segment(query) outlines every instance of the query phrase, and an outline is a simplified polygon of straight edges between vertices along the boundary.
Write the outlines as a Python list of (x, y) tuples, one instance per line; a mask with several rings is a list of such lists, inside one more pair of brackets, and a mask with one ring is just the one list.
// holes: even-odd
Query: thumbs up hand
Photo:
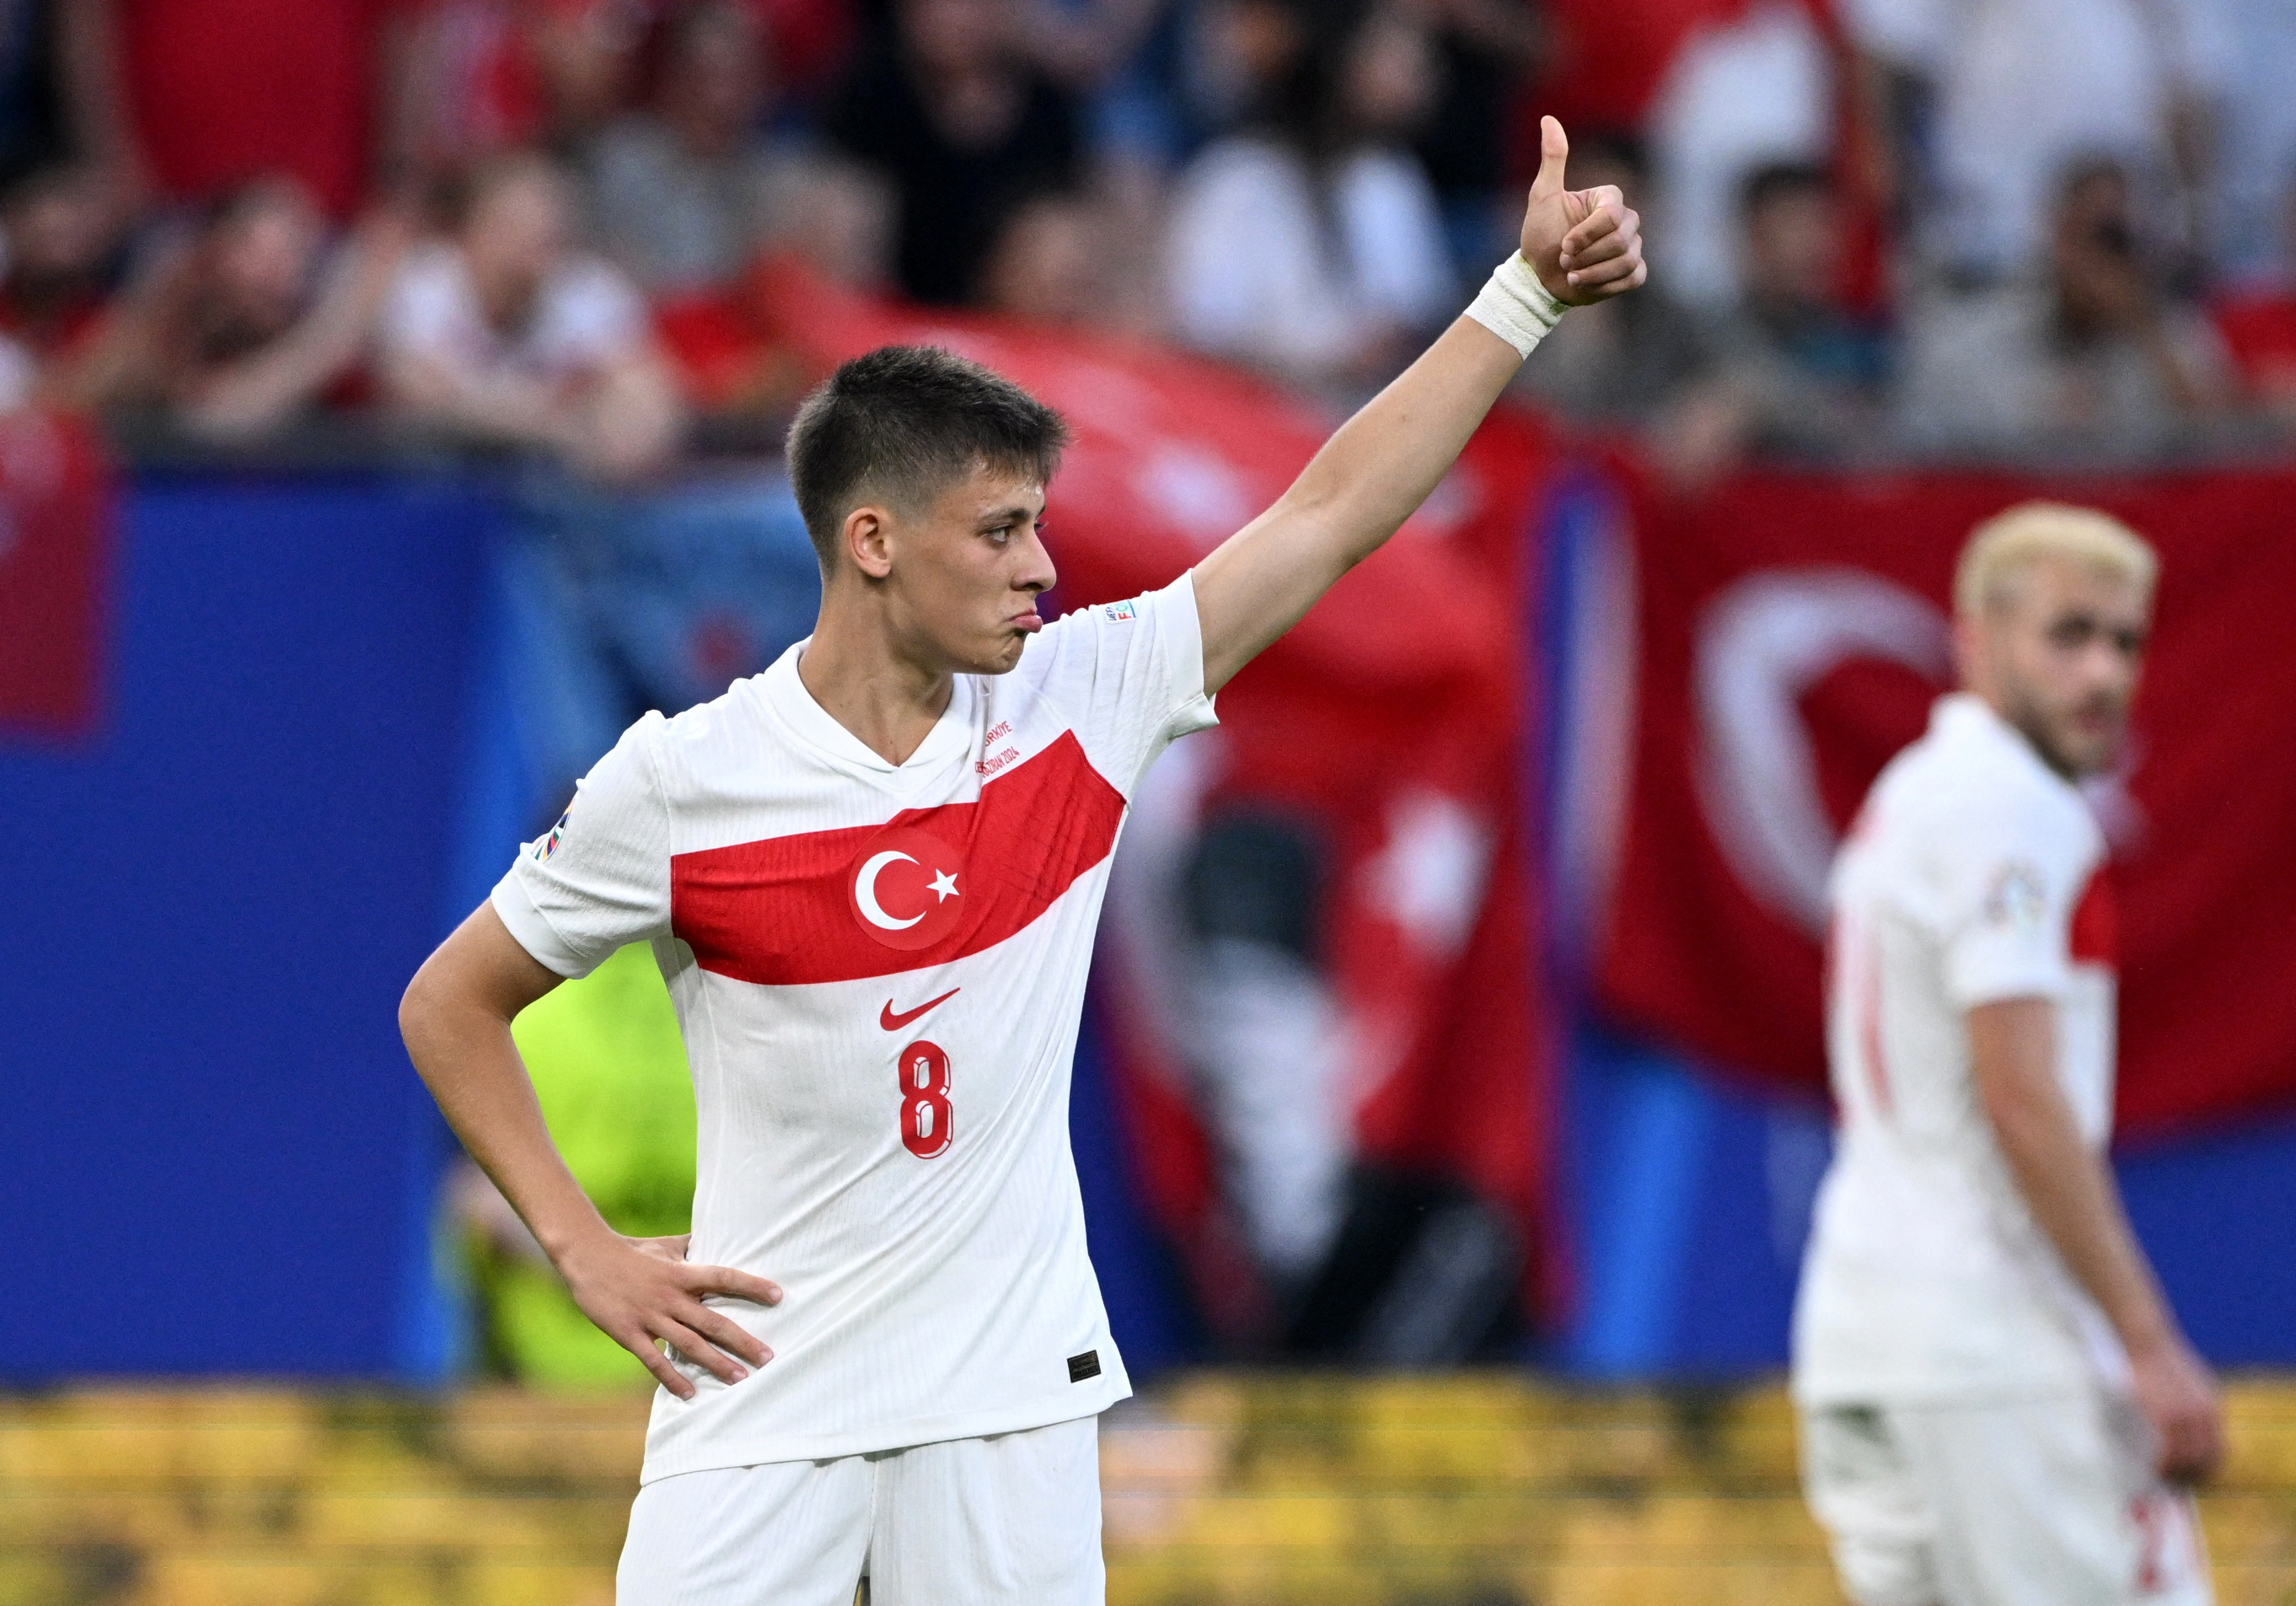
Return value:
[(1566, 304), (1581, 305), (1628, 292), (1647, 278), (1639, 235), (1639, 218), (1613, 185), (1578, 192), (1564, 188), (1564, 170), (1570, 145), (1560, 121), (1550, 116), (1541, 119), (1542, 160), (1530, 192), (1520, 238), (1521, 251), (1549, 292)]

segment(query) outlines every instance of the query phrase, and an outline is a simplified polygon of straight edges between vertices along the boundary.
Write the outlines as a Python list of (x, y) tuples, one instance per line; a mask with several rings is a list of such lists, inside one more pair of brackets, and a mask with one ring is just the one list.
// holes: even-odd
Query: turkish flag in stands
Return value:
[(81, 421), (21, 411), (0, 419), (0, 733), (12, 728), (64, 737), (82, 733), (91, 727), (98, 712), (103, 592), (108, 563), (111, 499), (108, 474), (92, 433)]
[(1632, 781), (1595, 976), (1601, 1002), (1620, 1022), (1661, 1035), (1718, 1067), (1814, 1091), (1824, 1086), (1820, 975), (1825, 873), (1835, 841), (1882, 764), (1923, 729), (1931, 698), (1949, 683), (1948, 581), (1961, 545), (1976, 522), (2034, 496), (2105, 507), (2154, 542), (2163, 562), (2155, 630), (2124, 770), (2089, 788), (2110, 842), (2121, 984), (2120, 1118), (2126, 1133), (2176, 1130), (2296, 1099), (2296, 544), (2287, 538), (2296, 473), (2203, 473), (2127, 482), (2046, 483), (1979, 475), (1847, 479), (1771, 474), (1743, 477), (1694, 502), (1630, 497), (1638, 638)]
[[(1128, 1134), (1145, 1197), (1193, 1260), (1210, 1316), (1250, 1326), (1249, 1314), (1222, 1308), (1245, 1284), (1215, 1157), (1235, 1136), (1214, 1141), (1191, 1034), (1160, 866), (1209, 819), (1270, 813), (1302, 822), (1316, 848), (1314, 964), (1330, 986), (1338, 1021), (1304, 1070), (1324, 1073), (1353, 1156), (1404, 1174), (1454, 1178), (1507, 1224), (1503, 1282), (1547, 1268), (1548, 1055), (1532, 954), (1529, 856), (1520, 850), (1521, 574), (1546, 449), (1533, 423), (1496, 415), (1419, 515), (1218, 696), (1219, 728), (1177, 745), (1135, 799), (1103, 923), (1097, 996), (1108, 1006)], [(1170, 350), (886, 304), (832, 288), (785, 262), (762, 270), (752, 307), (769, 310), (775, 338), (817, 370), (888, 342), (943, 345), (1004, 374), (1063, 414), (1074, 436), (1049, 495), (1047, 534), (1063, 608), (1118, 599), (1168, 583), (1276, 499), (1332, 426), (1259, 379)], [(1324, 1095), (1304, 1080), (1269, 1124), (1310, 1129)]]

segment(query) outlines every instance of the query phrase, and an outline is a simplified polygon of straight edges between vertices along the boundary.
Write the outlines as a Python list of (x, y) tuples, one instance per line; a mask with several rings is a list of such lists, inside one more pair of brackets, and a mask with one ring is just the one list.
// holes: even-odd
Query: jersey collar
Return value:
[(974, 691), (970, 676), (955, 676), (948, 704), (931, 732), (902, 765), (893, 765), (844, 727), (816, 701), (799, 673), (798, 662), (810, 637), (793, 645), (759, 677), (760, 688), (769, 706), (798, 738), (840, 764), (888, 777), (906, 777), (937, 772), (953, 754), (969, 751)]

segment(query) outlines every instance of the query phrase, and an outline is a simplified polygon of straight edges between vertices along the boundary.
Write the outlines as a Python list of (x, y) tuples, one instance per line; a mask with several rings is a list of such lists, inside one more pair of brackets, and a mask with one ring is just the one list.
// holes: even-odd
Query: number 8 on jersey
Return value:
[(920, 1040), (901, 1050), (898, 1063), (901, 1098), (900, 1120), (902, 1141), (910, 1153), (921, 1159), (935, 1158), (947, 1149), (953, 1134), (953, 1115), (950, 1099), (950, 1065), (947, 1052), (931, 1042)]

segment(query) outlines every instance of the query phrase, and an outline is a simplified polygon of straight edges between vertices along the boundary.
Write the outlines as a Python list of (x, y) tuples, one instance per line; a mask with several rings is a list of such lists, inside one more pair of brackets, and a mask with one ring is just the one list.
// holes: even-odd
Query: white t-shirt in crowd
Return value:
[(1972, 695), (1941, 698), (1926, 734), (1884, 769), (1834, 867), (1827, 1009), (1829, 1055), (1840, 1122), (1834, 1161), (1821, 1189), (1795, 1316), (1793, 1391), (1807, 1404), (1968, 1402), (2059, 1392), (2116, 1380), (2125, 1363), (2098, 1309), (2073, 1281), (2018, 1192), (1972, 1083), (1964, 1012), (1985, 1002), (2031, 996), (2054, 1002), (2058, 1075), (2085, 1141), (2101, 1149), (2110, 1135), (2115, 1043), (2112, 920), (2101, 833), (2079, 791), (2046, 767), (2028, 740)]
[(2178, 92), (2202, 89), (2222, 68), (2196, 37), (2189, 6), (2146, 0), (1844, 0), (1842, 20), (1862, 48), (1912, 69), (1937, 86), (1934, 144), (1943, 204), (1942, 254), (1956, 265), (2004, 276), (2028, 268), (2038, 261), (2055, 189), (2066, 163), (2095, 155), (2120, 159), (2144, 179), (2169, 171), (2170, 110)]
[(459, 250), (451, 243), (433, 243), (409, 254), (379, 321), (379, 341), (386, 354), (424, 356), (460, 372), (481, 375), (506, 371), (552, 385), (579, 378), (631, 352), (645, 339), (650, 326), (647, 308), (637, 290), (616, 270), (596, 258), (570, 257), (544, 280), (524, 325), (512, 333), (498, 331), (486, 318)]
[(699, 1151), (690, 1258), (762, 1274), (785, 1290), (779, 1306), (714, 1301), (774, 1349), (774, 1359), (731, 1387), (688, 1363), (695, 1398), (657, 1393), (643, 1476), (857, 1454), (1037, 1427), (1095, 1413), (1130, 1393), (1089, 1262), (1067, 1123), (1070, 1068), (1098, 912), (1127, 803), (1152, 760), (1176, 737), (1213, 724), (1191, 579), (1160, 592), (1065, 615), (1033, 638), (1009, 675), (956, 678), (947, 711), (906, 763), (888, 764), (816, 704), (797, 672), (803, 643), (718, 699), (670, 719), (647, 714), (588, 775), (558, 827), (523, 852), (491, 900), (514, 937), (552, 971), (578, 977), (627, 942), (650, 941), (675, 1001), (696, 1086)]
[(1433, 191), (1414, 159), (1398, 152), (1365, 148), (1340, 160), (1319, 194), (1316, 175), (1298, 154), (1267, 139), (1237, 136), (1215, 143), (1193, 161), (1177, 184), (1168, 232), (1167, 293), (1178, 335), (1200, 350), (1290, 368), (1314, 370), (1349, 359), (1374, 332), (1428, 327), (1458, 311), (1459, 298)]

